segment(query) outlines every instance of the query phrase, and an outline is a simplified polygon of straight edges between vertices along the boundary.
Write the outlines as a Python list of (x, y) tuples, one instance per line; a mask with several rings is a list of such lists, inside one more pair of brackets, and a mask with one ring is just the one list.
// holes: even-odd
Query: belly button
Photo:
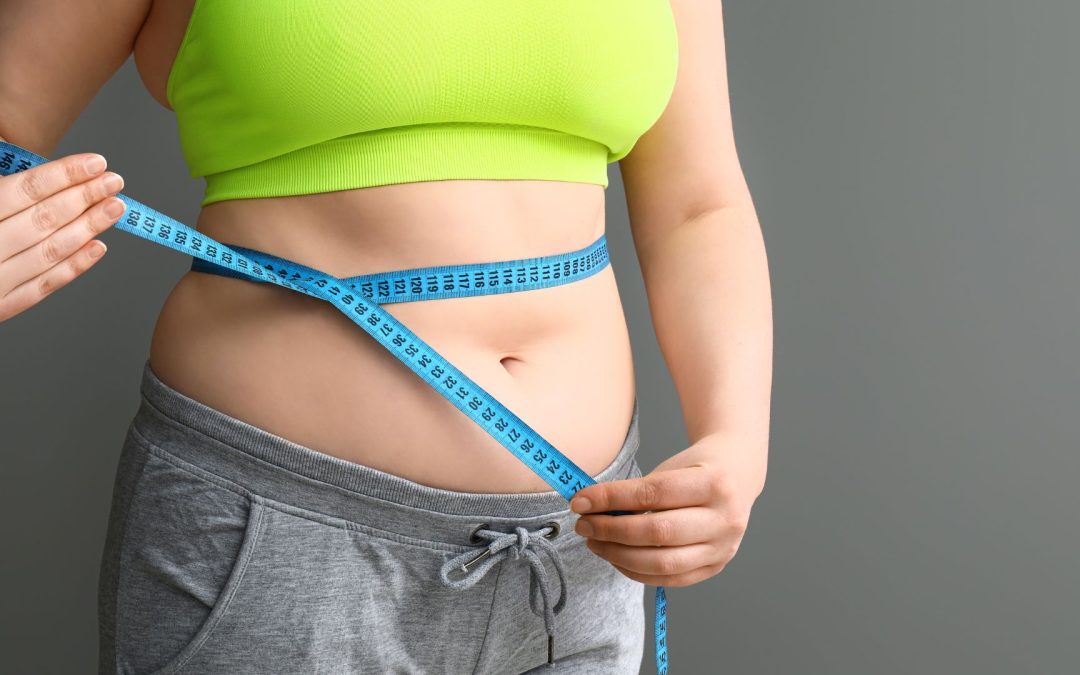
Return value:
[(522, 363), (522, 360), (514, 356), (506, 356), (500, 359), (500, 363), (507, 371), (513, 373), (512, 368), (516, 368)]

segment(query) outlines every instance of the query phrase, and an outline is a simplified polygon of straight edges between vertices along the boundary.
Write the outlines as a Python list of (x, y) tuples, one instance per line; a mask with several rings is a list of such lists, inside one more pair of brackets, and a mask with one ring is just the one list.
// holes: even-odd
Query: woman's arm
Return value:
[[(59, 140), (97, 92), (128, 57), (150, 6), (150, 0), (0, 0), (0, 138), (48, 157)], [(92, 267), (107, 250), (103, 242), (93, 239), (123, 215), (123, 202), (111, 196), (123, 188), (122, 177), (105, 170), (104, 157), (83, 153), (55, 159), (22, 172), (0, 176), (0, 323), (30, 308)], [(0, 162), (10, 167), (10, 158), (0, 153)]]
[(51, 156), (56, 144), (101, 88), (131, 55), (135, 40), (152, 4), (151, 0), (0, 0), (0, 137), (44, 156)]
[[(679, 67), (673, 95), (664, 113), (621, 162), (633, 236), (659, 344), (678, 392), (692, 446), (668, 459), (643, 478), (598, 484), (579, 491), (572, 504), (576, 512), (591, 514), (579, 519), (577, 532), (589, 537), (588, 546), (632, 579), (655, 585), (680, 586), (696, 583), (719, 572), (735, 554), (746, 528), (751, 506), (763, 489), (766, 472), (772, 373), (772, 315), (769, 278), (762, 235), (735, 149), (728, 93), (720, 1), (672, 0), (679, 37)], [(644, 512), (628, 516), (598, 515), (614, 509)], [(582, 496), (591, 504), (579, 509)]]
[(680, 39), (680, 65), (675, 89), (666, 112), (620, 164), (627, 194), (631, 226), (659, 344), (678, 391), (691, 442), (714, 433), (768, 433), (772, 342), (770, 286), (764, 245), (752, 200), (736, 153), (728, 94), (721, 3), (673, 0)]

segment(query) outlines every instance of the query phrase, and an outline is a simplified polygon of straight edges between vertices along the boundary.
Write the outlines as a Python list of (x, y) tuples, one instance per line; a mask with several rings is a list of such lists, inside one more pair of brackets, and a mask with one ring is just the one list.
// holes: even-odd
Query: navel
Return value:
[(516, 370), (524, 364), (524, 361), (518, 357), (512, 355), (508, 355), (500, 358), (500, 363), (512, 376)]

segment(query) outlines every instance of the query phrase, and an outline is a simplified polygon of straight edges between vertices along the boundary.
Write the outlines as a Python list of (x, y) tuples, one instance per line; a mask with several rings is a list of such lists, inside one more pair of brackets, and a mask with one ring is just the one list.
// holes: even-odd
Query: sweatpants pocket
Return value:
[(242, 580), (258, 534), (262, 506), (244, 493), (180, 465), (181, 461), (151, 449), (135, 486), (120, 551), (120, 564), (116, 600), (116, 635), (117, 663), (120, 673), (169, 673), (180, 669), (213, 633)]

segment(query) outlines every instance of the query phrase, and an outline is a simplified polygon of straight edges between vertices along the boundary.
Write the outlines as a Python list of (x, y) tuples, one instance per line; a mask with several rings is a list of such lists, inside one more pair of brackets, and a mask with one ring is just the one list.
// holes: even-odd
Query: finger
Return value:
[(124, 182), (121, 176), (112, 172), (107, 172), (95, 179), (65, 189), (0, 222), (0, 261), (6, 260), (30, 248), (75, 219), (91, 208), (122, 189)]
[(88, 243), (71, 256), (51, 268), (41, 275), (18, 286), (5, 296), (0, 297), (0, 322), (26, 310), (88, 270), (102, 257), (107, 249), (103, 242), (96, 240)]
[(619, 572), (631, 579), (647, 585), (669, 587), (680, 587), (692, 585), (698, 583), (714, 576), (724, 569), (725, 565), (721, 564), (708, 565), (686, 573), (670, 576), (651, 575), (638, 573), (612, 564)]
[(106, 165), (105, 158), (95, 153), (79, 153), (43, 163), (18, 173), (7, 176), (0, 176), (0, 220), (5, 219), (58, 192), (69, 187), (86, 181), (104, 172)]
[(123, 213), (124, 203), (116, 197), (112, 197), (91, 209), (34, 246), (0, 264), (0, 289), (11, 289), (39, 275), (67, 258), (93, 238), (97, 236), (113, 225)]
[(709, 503), (714, 497), (714, 487), (708, 471), (704, 467), (694, 466), (652, 473), (642, 477), (597, 483), (579, 490), (571, 500), (571, 509), (578, 513), (592, 513), (619, 510), (646, 511), (694, 506)]
[[(656, 511), (648, 513), (617, 516), (594, 514), (581, 516), (575, 523), (575, 530), (578, 534), (595, 540), (615, 542), (635, 546), (675, 546), (714, 541), (730, 531), (714, 509), (701, 507), (685, 507), (677, 509)], [(584, 531), (586, 527), (591, 528), (591, 533)]]
[(671, 576), (691, 571), (705, 565), (727, 562), (730, 558), (723, 558), (714, 544), (695, 544), (673, 547), (629, 546), (617, 543), (585, 539), (586, 546), (597, 555), (619, 566), (635, 572), (661, 576)]

